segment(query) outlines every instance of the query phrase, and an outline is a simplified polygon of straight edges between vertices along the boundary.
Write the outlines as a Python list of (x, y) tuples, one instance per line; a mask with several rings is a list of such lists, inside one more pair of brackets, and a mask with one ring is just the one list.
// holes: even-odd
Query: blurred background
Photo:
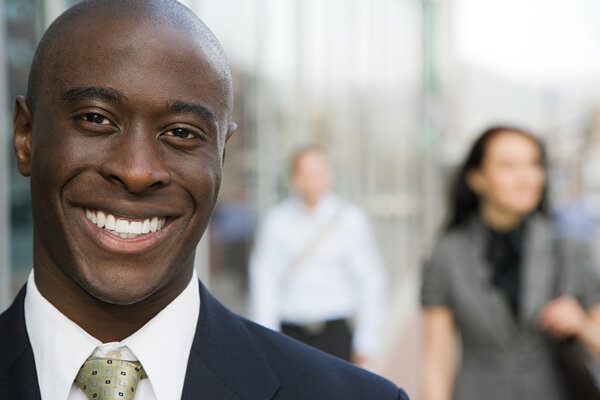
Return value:
[[(213, 221), (198, 250), (197, 265), (200, 274), (216, 296), (236, 312), (246, 314), (247, 263), (257, 225), (267, 210), (289, 193), (287, 159), (297, 147), (315, 144), (325, 148), (333, 164), (335, 191), (363, 207), (371, 218), (389, 275), (390, 303), (383, 349), (370, 368), (407, 388), (413, 399), (419, 399), (420, 333), (418, 295), (421, 264), (444, 218), (447, 183), (473, 137), (491, 124), (516, 125), (537, 133), (549, 147), (553, 207), (559, 212), (585, 210), (585, 236), (596, 240), (596, 220), (600, 217), (600, 145), (600, 2), (592, 0), (190, 0), (182, 2), (195, 11), (213, 30), (228, 54), (234, 75), (235, 101), (234, 119), (240, 128), (229, 144), (222, 191)], [(6, 308), (32, 268), (32, 227), (28, 181), (17, 173), (12, 149), (10, 121), (14, 97), (25, 93), (28, 69), (35, 46), (46, 26), (76, 0), (0, 0), (0, 125), (3, 129), (0, 146), (0, 310)]]

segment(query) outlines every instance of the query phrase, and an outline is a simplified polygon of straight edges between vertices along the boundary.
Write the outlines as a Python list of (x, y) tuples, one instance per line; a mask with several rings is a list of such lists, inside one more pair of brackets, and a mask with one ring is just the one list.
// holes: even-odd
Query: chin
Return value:
[(88, 291), (88, 293), (97, 299), (105, 303), (109, 304), (126, 306), (135, 304), (140, 302), (144, 300), (150, 296), (152, 292), (147, 293), (143, 292), (139, 293), (128, 293), (125, 295), (119, 291), (113, 291), (107, 290), (104, 287), (103, 290), (93, 291), (94, 292)]
[(536, 203), (532, 205), (530, 204), (524, 205), (520, 207), (515, 207), (514, 212), (516, 214), (522, 215), (524, 217), (536, 211), (538, 204), (539, 203)]
[(105, 303), (117, 305), (130, 305), (138, 303), (144, 300), (156, 292), (158, 286), (148, 282), (144, 285), (139, 279), (132, 279), (120, 278), (112, 281), (101, 279), (94, 279), (81, 284), (82, 288), (92, 297)]

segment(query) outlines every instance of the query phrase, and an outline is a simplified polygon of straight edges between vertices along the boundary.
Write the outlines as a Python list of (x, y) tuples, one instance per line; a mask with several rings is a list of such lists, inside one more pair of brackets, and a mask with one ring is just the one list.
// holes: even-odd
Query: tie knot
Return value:
[(124, 399), (133, 400), (140, 379), (144, 379), (146, 375), (139, 361), (129, 361), (107, 358), (100, 358), (90, 357), (84, 363), (77, 375), (75, 382), (82, 391), (87, 395), (88, 399), (99, 399), (103, 400)]

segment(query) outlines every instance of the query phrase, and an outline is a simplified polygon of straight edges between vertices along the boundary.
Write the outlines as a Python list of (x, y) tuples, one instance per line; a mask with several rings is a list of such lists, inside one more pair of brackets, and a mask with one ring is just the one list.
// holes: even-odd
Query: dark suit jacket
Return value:
[[(224, 307), (201, 285), (201, 310), (197, 328), (189, 358), (182, 399), (233, 400), (269, 400), (303, 400), (340, 399), (409, 400), (403, 391), (384, 379), (317, 351), (235, 315)], [(26, 330), (24, 318), (24, 304), (25, 288), (23, 288), (10, 308), (0, 316), (0, 399), (39, 400), (40, 396), (32, 349)], [(175, 336), (178, 327), (173, 327)]]

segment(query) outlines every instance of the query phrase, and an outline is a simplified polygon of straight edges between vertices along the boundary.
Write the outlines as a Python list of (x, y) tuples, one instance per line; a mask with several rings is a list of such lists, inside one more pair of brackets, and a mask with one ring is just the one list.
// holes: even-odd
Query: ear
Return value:
[(465, 176), (465, 180), (469, 188), (478, 195), (484, 194), (485, 186), (485, 180), (480, 171), (475, 169), (472, 169), (467, 172)]
[(223, 149), (222, 158), (222, 163), (224, 164), (226, 156), (226, 144), (236, 131), (237, 129), (237, 124), (233, 122), (232, 121), (229, 125), (225, 140), (225, 145)]
[(20, 173), (24, 176), (30, 176), (31, 170), (32, 146), (32, 132), (33, 128), (32, 123), (32, 119), (30, 111), (23, 96), (18, 96), (15, 101), (15, 104), (13, 118), (13, 143), (17, 160), (17, 167)]

